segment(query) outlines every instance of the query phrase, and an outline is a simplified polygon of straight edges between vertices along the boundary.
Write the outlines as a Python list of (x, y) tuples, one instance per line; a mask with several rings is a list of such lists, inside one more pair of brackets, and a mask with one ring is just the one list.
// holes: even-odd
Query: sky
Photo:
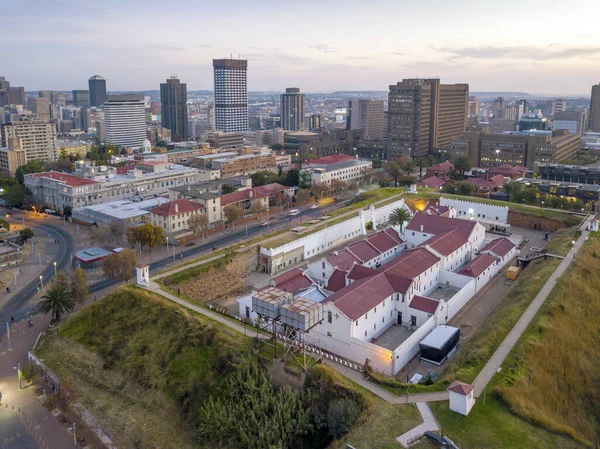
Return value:
[(279, 91), (291, 86), (298, 87), (305, 93), (341, 90), (386, 90), (402, 78), (438, 76), (445, 83), (469, 82), (471, 91), (512, 91), (553, 94), (590, 94), (591, 85), (600, 82), (600, 29), (597, 25), (600, 8), (599, 0), (580, 0), (576, 2), (549, 0), (542, 2), (506, 0), (492, 2), (465, 0), (431, 0), (423, 2), (399, 0), (104, 0), (20, 0), (4, 3), (0, 15), (0, 76), (5, 76), (13, 86), (25, 86), (26, 90), (50, 89), (55, 90), (87, 89), (87, 79), (95, 73), (106, 78), (108, 90), (155, 90), (167, 78), (175, 74), (191, 89), (213, 89), (212, 59), (233, 56), (248, 59), (248, 89)]

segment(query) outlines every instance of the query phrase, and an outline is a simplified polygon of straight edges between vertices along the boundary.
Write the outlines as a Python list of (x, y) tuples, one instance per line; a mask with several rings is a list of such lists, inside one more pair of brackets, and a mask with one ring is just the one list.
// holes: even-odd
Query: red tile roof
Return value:
[(405, 252), (399, 257), (388, 262), (380, 267), (380, 271), (402, 277), (412, 279), (420, 275), (428, 269), (440, 261), (440, 259), (424, 248), (415, 248)]
[(397, 246), (401, 243), (397, 236), (395, 240), (393, 237), (393, 234), (391, 235), (385, 231), (382, 231), (370, 236), (365, 240), (374, 247), (381, 253), (388, 251)]
[(256, 189), (248, 189), (246, 190), (238, 191), (226, 194), (220, 197), (221, 207), (247, 200), (253, 200), (267, 197), (268, 195), (259, 191), (257, 193)]
[(413, 309), (422, 311), (429, 314), (434, 314), (437, 309), (439, 305), (439, 301), (433, 299), (415, 295), (412, 299), (410, 303), (409, 307)]
[(442, 215), (447, 214), (449, 210), (449, 206), (434, 205), (428, 204), (428, 205), (423, 211), (423, 212), (437, 215)]
[(435, 170), (439, 170), (450, 171), (454, 170), (454, 165), (449, 161), (445, 161), (445, 162), (432, 166), (431, 168)]
[(437, 177), (433, 176), (428, 178), (427, 178), (420, 181), (417, 185), (422, 187), (437, 188), (444, 185), (445, 181)]
[(447, 390), (450, 391), (466, 396), (474, 389), (473, 385), (468, 384), (460, 382), (461, 381), (454, 381), (448, 388)]
[(403, 243), (404, 241), (394, 229), (390, 227), (391, 228), (387, 228), (382, 231), (383, 232), (393, 239), (399, 243)]
[(257, 187), (253, 189), (255, 193), (263, 197), (271, 195), (277, 192), (282, 192), (291, 188), (287, 187), (278, 183), (272, 183), (261, 186)]
[(413, 280), (401, 276), (397, 276), (389, 273), (384, 273), (388, 281), (392, 286), (396, 292), (406, 294), (411, 285)]
[(448, 256), (460, 248), (468, 243), (467, 239), (459, 229), (455, 228), (455, 229), (442, 233), (437, 234), (424, 242), (419, 246), (428, 246), (440, 254)]
[[(414, 215), (412, 219), (406, 227), (407, 231), (412, 231), (422, 232), (430, 234), (436, 234), (449, 231), (453, 229), (457, 228), (467, 237), (469, 236), (476, 225), (476, 221), (457, 219), (439, 216), (423, 213), (421, 212)], [(421, 226), (423, 226), (423, 230), (421, 231)]]
[(379, 256), (381, 253), (366, 241), (364, 240), (353, 244), (348, 247), (348, 251), (349, 251), (363, 262), (369, 261)]
[(394, 288), (386, 279), (385, 274), (381, 273), (380, 274), (359, 280), (349, 285), (344, 287), (328, 297), (325, 301), (334, 303), (336, 308), (351, 320), (356, 320), (383, 301), (386, 298), (391, 296), (394, 292)]
[(346, 272), (339, 269), (335, 269), (333, 273), (329, 279), (326, 287), (328, 291), (336, 292), (340, 290), (346, 286)]
[(150, 210), (151, 213), (163, 216), (172, 216), (184, 213), (195, 211), (204, 208), (205, 206), (201, 204), (190, 201), (186, 199), (179, 199), (158, 206)]
[(333, 163), (340, 162), (352, 159), (354, 159), (354, 157), (347, 155), (339, 154), (331, 155), (312, 160), (305, 161), (304, 165), (325, 165)]
[(128, 171), (131, 170), (135, 169), (135, 166), (133, 165), (127, 165), (129, 166), (120, 167), (116, 167), (116, 171), (117, 175), (122, 175), (127, 174)]
[(346, 272), (355, 264), (360, 264), (361, 262), (358, 258), (345, 249), (339, 251), (330, 253), (326, 258), (329, 264), (342, 270)]
[(301, 270), (296, 268), (271, 279), (270, 284), (280, 290), (294, 294), (294, 295), (303, 290), (313, 285), (312, 281), (306, 276), (305, 276)]
[(97, 184), (99, 182), (59, 172), (54, 171), (45, 172), (28, 174), (34, 178), (45, 178), (52, 179), (58, 181), (62, 181), (66, 185), (71, 187), (75, 187), (85, 185)]
[(477, 277), (496, 262), (496, 259), (488, 254), (480, 254), (467, 265), (461, 269), (458, 273), (459, 274), (475, 278)]
[(493, 181), (482, 178), (470, 178), (466, 180), (466, 182), (480, 188), (492, 189), (498, 186), (494, 182)]
[(516, 245), (505, 237), (504, 237), (493, 240), (481, 249), (480, 253), (490, 252), (496, 255), (496, 256), (503, 257), (511, 251)]
[(501, 175), (501, 173), (490, 178), (490, 180), (496, 184), (496, 186), (501, 187), (503, 187), (504, 183), (504, 176)]
[(367, 267), (360, 265), (354, 265), (350, 270), (347, 275), (348, 279), (355, 280), (363, 279), (363, 278), (375, 275), (379, 273), (377, 270)]

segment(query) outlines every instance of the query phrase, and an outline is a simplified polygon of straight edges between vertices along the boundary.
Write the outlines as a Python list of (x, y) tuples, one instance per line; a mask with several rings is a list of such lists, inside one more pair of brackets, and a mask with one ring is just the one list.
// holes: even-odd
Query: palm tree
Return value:
[(420, 157), (416, 159), (416, 165), (419, 169), (419, 178), (423, 178), (422, 177), (423, 168), (427, 167), (428, 162), (426, 157)]
[(411, 219), (411, 215), (406, 209), (402, 208), (395, 208), (391, 213), (389, 219), (389, 223), (393, 226), (398, 226), (400, 229), (400, 233), (402, 233), (404, 228), (404, 224)]
[(39, 312), (46, 314), (50, 313), (52, 317), (52, 323), (60, 320), (61, 316), (72, 311), (75, 306), (72, 295), (68, 287), (62, 284), (54, 284), (46, 290), (39, 301)]

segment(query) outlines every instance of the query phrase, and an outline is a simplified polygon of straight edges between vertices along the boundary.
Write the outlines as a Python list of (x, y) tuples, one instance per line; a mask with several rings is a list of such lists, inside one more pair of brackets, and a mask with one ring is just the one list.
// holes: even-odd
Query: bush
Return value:
[(360, 406), (353, 400), (346, 398), (342, 398), (331, 401), (327, 414), (327, 419), (329, 435), (335, 438), (338, 438), (348, 432), (350, 428), (357, 420), (360, 414)]

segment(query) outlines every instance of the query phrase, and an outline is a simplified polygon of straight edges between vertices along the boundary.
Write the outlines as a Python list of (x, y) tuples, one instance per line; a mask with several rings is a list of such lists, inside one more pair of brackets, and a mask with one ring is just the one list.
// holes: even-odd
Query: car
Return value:
[(310, 205), (310, 209), (317, 209), (320, 207), (316, 204), (311, 206)]
[(293, 209), (288, 212), (288, 216), (295, 216), (299, 214), (300, 212), (300, 211), (296, 209)]
[(265, 227), (269, 225), (271, 223), (268, 221), (264, 221), (266, 222), (261, 223), (260, 227), (261, 225), (261, 227)]

